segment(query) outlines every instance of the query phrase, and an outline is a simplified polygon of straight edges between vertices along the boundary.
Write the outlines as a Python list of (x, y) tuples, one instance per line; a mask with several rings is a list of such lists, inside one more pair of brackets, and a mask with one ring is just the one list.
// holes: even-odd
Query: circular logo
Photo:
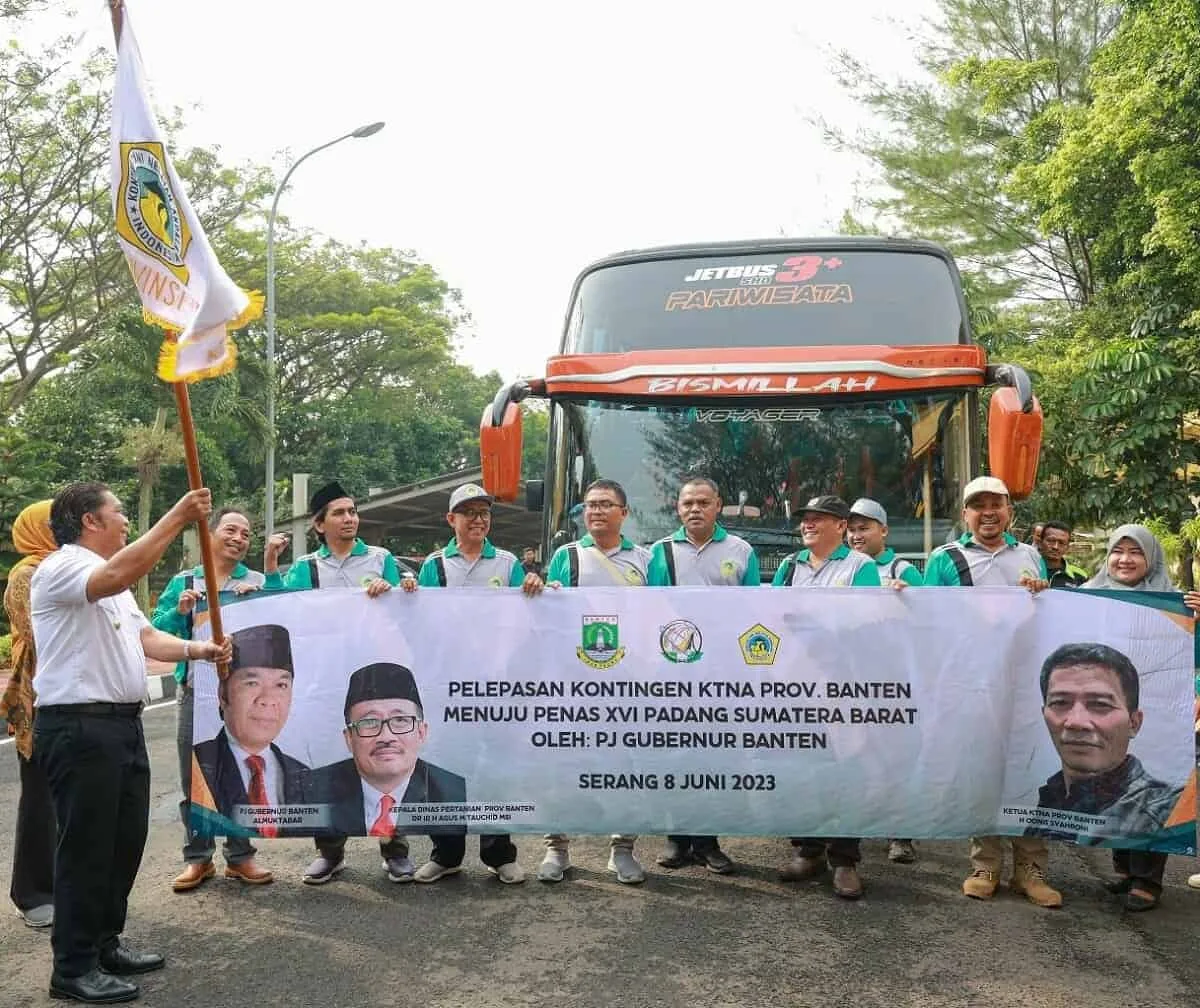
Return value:
[(728, 559), (721, 562), (720, 569), (720, 573), (723, 578), (732, 578), (736, 572), (736, 567), (733, 561)]
[(664, 657), (671, 662), (679, 664), (697, 662), (702, 656), (702, 635), (698, 627), (692, 622), (680, 619), (672, 621), (662, 628), (660, 635), (660, 649)]
[(503, 582), (499, 576), (494, 576), (489, 579), (489, 585), (493, 587), (503, 587)]

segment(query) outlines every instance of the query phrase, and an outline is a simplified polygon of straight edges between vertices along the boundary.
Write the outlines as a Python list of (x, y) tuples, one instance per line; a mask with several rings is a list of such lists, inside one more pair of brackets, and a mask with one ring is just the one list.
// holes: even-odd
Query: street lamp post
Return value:
[(309, 150), (292, 164), (276, 189), (267, 222), (266, 335), (266, 354), (268, 385), (267, 412), (268, 435), (265, 478), (266, 482), (265, 522), (267, 539), (274, 533), (275, 509), (274, 489), (275, 475), (275, 388), (276, 384), (275, 365), (275, 275), (274, 230), (278, 205), (282, 194), (296, 168), (311, 156), (347, 139), (368, 137), (380, 131), (386, 124), (381, 121), (369, 124)]

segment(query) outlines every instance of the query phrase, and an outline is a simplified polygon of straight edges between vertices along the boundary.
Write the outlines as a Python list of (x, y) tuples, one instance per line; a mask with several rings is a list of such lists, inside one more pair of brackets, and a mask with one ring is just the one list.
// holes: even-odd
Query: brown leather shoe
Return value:
[(270, 870), (259, 868), (252, 858), (237, 864), (227, 864), (224, 873), (225, 878), (237, 879), (247, 884), (254, 885), (261, 885), (273, 882), (274, 878), (273, 874)]
[(196, 863), (188, 863), (184, 869), (173, 881), (172, 887), (175, 892), (186, 892), (197, 888), (205, 881), (215, 875), (215, 868), (211, 861)]
[(863, 884), (855, 866), (840, 866), (834, 868), (832, 881), (834, 893), (841, 898), (849, 900), (858, 900), (863, 894)]

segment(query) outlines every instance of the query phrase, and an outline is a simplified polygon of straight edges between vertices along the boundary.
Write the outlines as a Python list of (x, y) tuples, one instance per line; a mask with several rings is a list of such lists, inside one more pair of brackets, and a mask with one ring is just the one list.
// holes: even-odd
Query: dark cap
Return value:
[(294, 676), (294, 671), (288, 629), (279, 625), (259, 625), (236, 631), (231, 635), (232, 645), (231, 671), (246, 668), (269, 668), (286, 670)]
[(335, 500), (353, 497), (337, 481), (333, 481), (319, 488), (310, 499), (310, 514), (315, 516)]
[(848, 520), (850, 516), (850, 509), (844, 500), (839, 497), (831, 495), (825, 495), (810, 499), (803, 509), (804, 512), (813, 512), (831, 515), (841, 520)]
[(406, 699), (420, 707), (422, 706), (418, 689), (411, 671), (402, 665), (386, 662), (379, 662), (357, 669), (350, 677), (344, 708), (344, 716), (348, 721), (350, 708), (359, 702), (381, 699)]

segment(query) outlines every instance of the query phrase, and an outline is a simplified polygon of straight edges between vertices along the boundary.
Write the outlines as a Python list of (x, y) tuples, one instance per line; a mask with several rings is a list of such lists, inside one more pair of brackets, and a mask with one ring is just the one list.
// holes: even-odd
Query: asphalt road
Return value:
[[(781, 839), (733, 838), (723, 845), (743, 868), (737, 876), (717, 878), (697, 868), (671, 874), (656, 869), (642, 887), (622, 887), (603, 871), (607, 844), (600, 837), (576, 840), (574, 877), (559, 885), (502, 886), (471, 857), (463, 874), (430, 886), (394, 885), (383, 876), (373, 840), (351, 839), (342, 880), (312, 889), (298, 880), (312, 853), (308, 840), (265, 842), (259, 859), (277, 872), (275, 884), (253, 888), (217, 877), (196, 892), (176, 896), (168, 884), (180, 867), (173, 746), (174, 711), (170, 703), (145, 714), (154, 775), (151, 833), (139, 880), (133, 892), (127, 937), (139, 947), (159, 949), (170, 957), (167, 969), (144, 978), (141, 1005), (233, 1007), (376, 1006), (438, 1008), (608, 1008), (743, 1006), (1077, 1006), (1195, 1006), (1200, 988), (1200, 894), (1183, 886), (1193, 862), (1172, 858), (1165, 904), (1153, 914), (1126, 915), (1099, 884), (1106, 873), (1104, 853), (1053, 847), (1050, 878), (1065, 892), (1067, 906), (1058, 911), (1041, 910), (1005, 892), (989, 904), (966, 900), (958, 891), (966, 866), (964, 842), (920, 843), (921, 860), (914, 866), (889, 866), (881, 841), (866, 844), (867, 896), (857, 904), (839, 901), (822, 885), (793, 886), (777, 882), (776, 868), (790, 853)], [(7, 913), (0, 916), (0, 1008), (48, 1004), (49, 938)], [(9, 878), (17, 789), (16, 759), (11, 744), (0, 747), (0, 878)], [(532, 876), (541, 855), (538, 837), (519, 838), (523, 864)], [(639, 841), (643, 862), (651, 863), (661, 841)], [(429, 842), (416, 840), (413, 858), (424, 859)]]

